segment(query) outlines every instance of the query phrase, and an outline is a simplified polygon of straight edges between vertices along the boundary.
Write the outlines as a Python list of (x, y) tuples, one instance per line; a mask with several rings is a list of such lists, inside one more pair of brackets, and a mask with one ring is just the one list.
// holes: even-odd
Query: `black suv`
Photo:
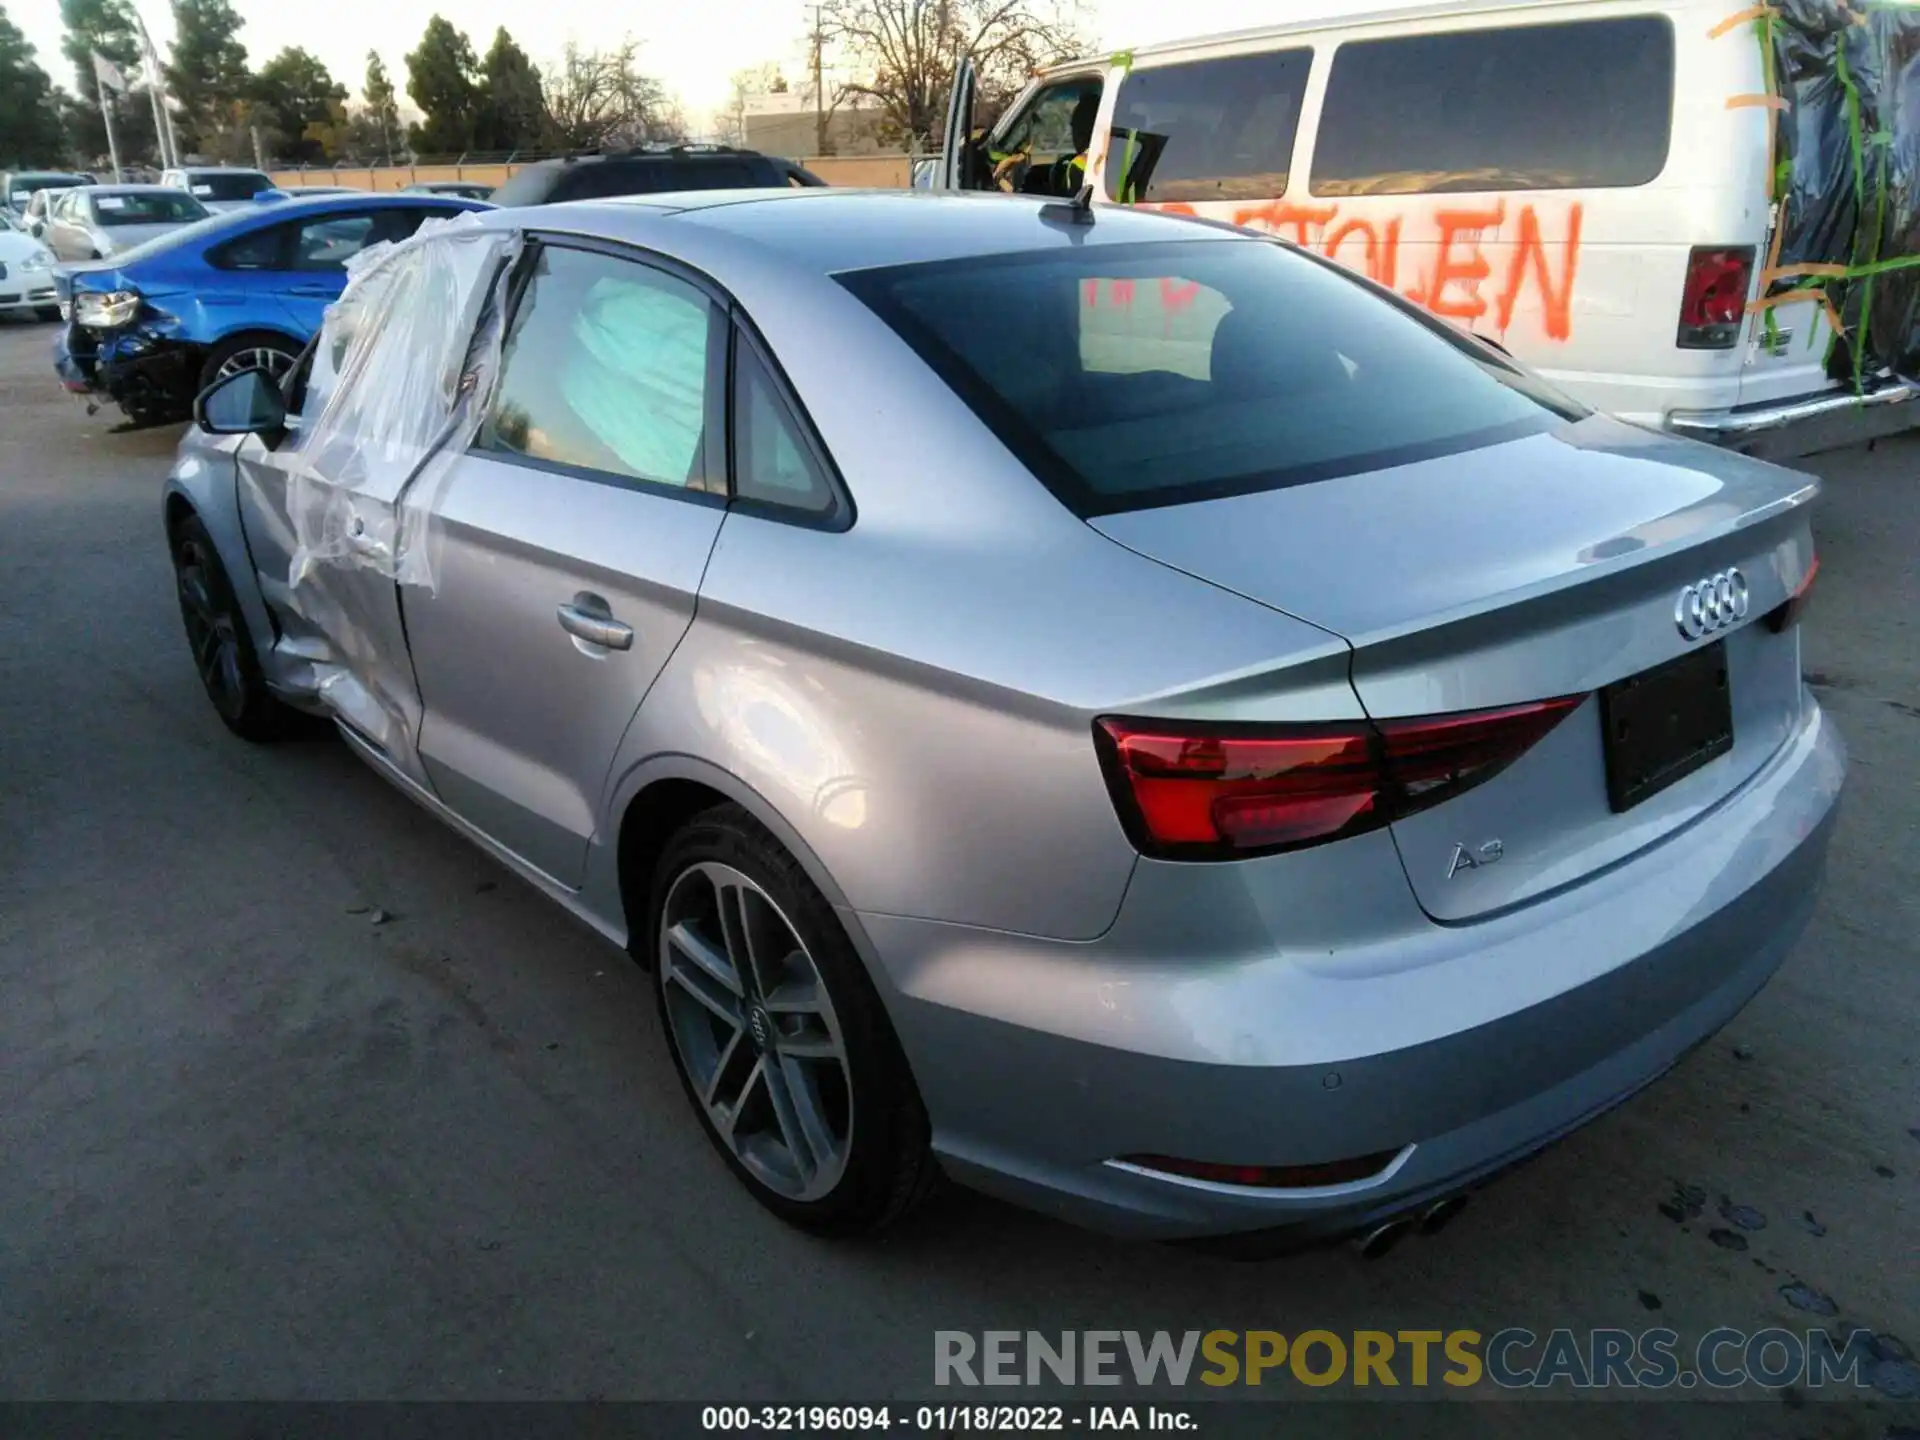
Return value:
[(489, 197), (496, 206), (511, 207), (640, 194), (702, 189), (823, 186), (827, 183), (797, 164), (751, 151), (715, 146), (681, 146), (572, 157), (536, 163), (520, 169)]

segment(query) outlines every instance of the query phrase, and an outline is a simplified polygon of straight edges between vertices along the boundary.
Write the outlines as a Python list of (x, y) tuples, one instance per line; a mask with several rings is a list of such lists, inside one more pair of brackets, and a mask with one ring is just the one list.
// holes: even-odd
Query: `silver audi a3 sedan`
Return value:
[(1768, 980), (1810, 917), (1845, 768), (1843, 744), (1802, 682), (1798, 620), (1815, 572), (1810, 478), (1587, 413), (1497, 351), (1287, 244), (1175, 217), (1012, 198), (807, 191), (661, 196), (475, 215), (362, 258), (304, 362), (279, 384), (245, 371), (203, 394), (163, 501), (191, 652), (222, 720), (253, 741), (321, 715), (383, 776), (651, 968), (670, 1050), (696, 1115), (737, 1177), (777, 1215), (823, 1232), (865, 1230), (899, 1216), (939, 1174), (1113, 1232), (1162, 1237), (1390, 1235), (1642, 1088), (1727, 1022)]

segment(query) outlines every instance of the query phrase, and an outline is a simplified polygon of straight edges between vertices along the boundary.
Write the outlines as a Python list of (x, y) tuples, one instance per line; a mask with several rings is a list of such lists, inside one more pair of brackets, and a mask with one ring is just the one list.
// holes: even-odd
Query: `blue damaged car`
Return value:
[(426, 220), (491, 207), (461, 197), (420, 194), (355, 194), (288, 200), (213, 217), (102, 262), (63, 267), (55, 273), (57, 296), (66, 326), (55, 344), (55, 365), (67, 389), (113, 402), (137, 425), (185, 419), (198, 392), (221, 375), (257, 365), (277, 375), (289, 367), (319, 326), (325, 309), (343, 290), (346, 260), (371, 244), (408, 237)]

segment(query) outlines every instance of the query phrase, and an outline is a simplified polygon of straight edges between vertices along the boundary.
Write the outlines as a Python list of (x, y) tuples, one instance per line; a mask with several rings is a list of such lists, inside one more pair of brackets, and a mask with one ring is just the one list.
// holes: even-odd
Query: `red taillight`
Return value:
[(1130, 836), (1144, 854), (1171, 859), (1229, 859), (1299, 848), (1371, 830), (1429, 807), (1491, 777), (1538, 742), (1585, 697), (1575, 696), (1462, 714), (1337, 725), (1255, 726), (1101, 718), (1094, 732), (1117, 808)]
[(1789, 598), (1767, 615), (1768, 626), (1775, 633), (1784, 632), (1798, 622), (1806, 608), (1819, 570), (1819, 560), (1816, 553), (1810, 566)]
[(1681, 348), (1726, 349), (1738, 343), (1755, 253), (1752, 247), (1694, 247), (1690, 252), (1683, 288), (1676, 345)]

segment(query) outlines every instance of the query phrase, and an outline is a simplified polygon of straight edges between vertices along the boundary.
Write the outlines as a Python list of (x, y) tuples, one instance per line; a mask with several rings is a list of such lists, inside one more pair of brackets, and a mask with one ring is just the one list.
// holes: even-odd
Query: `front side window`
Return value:
[(1436, 321), (1379, 296), (1335, 268), (1266, 240), (1103, 245), (846, 273), (838, 279), (894, 329), (1070, 509), (1090, 516), (1304, 483), (1473, 448), (1544, 430), (1584, 412), (1523, 370)]
[(1673, 115), (1673, 28), (1663, 16), (1646, 16), (1399, 37), (1341, 44), (1334, 56), (1315, 145), (1310, 190), (1323, 196), (1639, 186), (1653, 180), (1665, 166)]
[(1273, 198), (1286, 191), (1301, 102), (1312, 65), (1312, 50), (1302, 49), (1131, 70), (1118, 93), (1106, 168), (1109, 198), (1127, 201), (1180, 202)]
[(1101, 101), (1102, 81), (1098, 76), (1084, 76), (1041, 89), (986, 148), (991, 187), (1007, 192), (1072, 197), (1085, 182), (1087, 152), (1093, 137)]
[(609, 476), (680, 488), (707, 488), (706, 429), (714, 357), (725, 335), (709, 299), (692, 285), (638, 263), (589, 251), (543, 246), (511, 322), (494, 410), (479, 440), (482, 449)]

